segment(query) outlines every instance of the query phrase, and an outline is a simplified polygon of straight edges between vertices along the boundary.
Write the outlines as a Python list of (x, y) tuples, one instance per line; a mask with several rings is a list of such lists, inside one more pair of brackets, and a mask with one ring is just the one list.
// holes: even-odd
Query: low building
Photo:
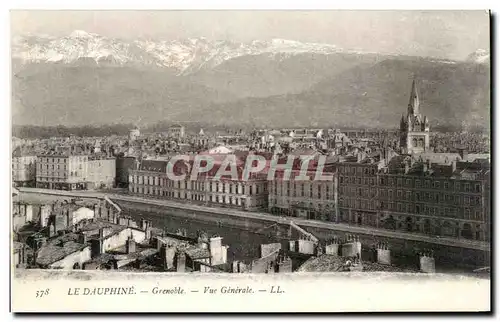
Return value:
[(37, 155), (23, 155), (18, 147), (14, 152), (12, 158), (12, 180), (16, 186), (21, 187), (34, 187), (36, 180), (36, 167)]
[(116, 171), (115, 169), (116, 177), (116, 187), (127, 188), (129, 184), (129, 174), (130, 170), (136, 169), (137, 158), (132, 156), (118, 156), (116, 159)]
[(116, 159), (111, 157), (89, 156), (88, 167), (87, 184), (86, 189), (92, 189), (113, 188), (115, 184), (116, 172)]
[(184, 138), (185, 134), (185, 127), (179, 124), (174, 124), (168, 128), (168, 135), (174, 137), (180, 138)]
[[(186, 170), (186, 177), (182, 180), (172, 180), (168, 177), (166, 172), (168, 161), (147, 160), (143, 160), (138, 170), (134, 170), (130, 171), (129, 180), (129, 192), (135, 194), (164, 199), (172, 199), (182, 201), (187, 201), (204, 204), (216, 204), (222, 206), (240, 208), (244, 210), (264, 209), (267, 208), (268, 196), (266, 176), (252, 176), (247, 180), (242, 180), (242, 174), (243, 170), (240, 162), (238, 165), (238, 178), (228, 178), (223, 176), (217, 180), (213, 180), (217, 172), (219, 164), (215, 164), (211, 171), (207, 173), (200, 173), (194, 181), (190, 179), (190, 170)], [(191, 169), (190, 165), (185, 169)], [(216, 158), (213, 154), (212, 157)]]

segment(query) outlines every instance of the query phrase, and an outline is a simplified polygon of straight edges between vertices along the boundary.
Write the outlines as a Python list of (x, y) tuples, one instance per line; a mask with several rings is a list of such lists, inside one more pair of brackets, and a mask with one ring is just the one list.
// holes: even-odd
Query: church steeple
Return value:
[(408, 112), (405, 118), (401, 120), (400, 129), (401, 129), (400, 146), (403, 152), (408, 154), (425, 152), (429, 150), (430, 138), (430, 131), (428, 119), (420, 114), (419, 97), (416, 80), (414, 77), (412, 84), (411, 92), (408, 107)]
[(419, 97), (417, 88), (416, 79), (414, 78), (412, 83), (412, 87), (408, 107), (408, 114), (411, 115), (416, 115), (420, 114), (419, 109)]

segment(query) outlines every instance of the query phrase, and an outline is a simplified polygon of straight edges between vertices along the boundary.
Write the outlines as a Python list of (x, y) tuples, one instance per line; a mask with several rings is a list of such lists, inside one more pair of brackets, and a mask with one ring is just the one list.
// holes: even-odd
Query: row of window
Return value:
[(383, 200), (398, 200), (419, 201), (437, 203), (446, 203), (460, 205), (481, 206), (481, 197), (476, 195), (474, 196), (455, 194), (449, 194), (441, 192), (440, 193), (436, 192), (409, 191), (380, 189), (380, 193), (379, 197)]
[[(323, 183), (306, 183), (294, 182), (292, 183), (288, 182), (285, 184), (281, 182), (274, 182), (272, 188), (273, 193), (278, 196), (301, 197), (305, 197), (321, 199), (324, 198), (332, 198), (333, 188), (329, 184)], [(316, 189), (313, 188), (316, 186)]]
[[(208, 195), (192, 193), (188, 194), (187, 192), (164, 190), (156, 188), (150, 187), (142, 187), (132, 186), (128, 189), (134, 193), (150, 195), (161, 196), (172, 198), (183, 199), (189, 199), (195, 201), (207, 201), (211, 202), (218, 203), (241, 206), (245, 204), (245, 199), (243, 198), (233, 196), (212, 194)], [(260, 206), (266, 203), (266, 199), (255, 199), (256, 206)]]
[[(313, 210), (335, 211), (335, 207), (333, 204), (329, 203), (316, 203), (308, 202), (310, 203), (305, 203), (300, 205), (301, 208), (305, 208)], [(285, 199), (277, 198), (269, 198), (269, 204), (272, 206), (287, 207), (294, 204)]]
[(341, 176), (339, 176), (339, 184), (350, 184), (365, 185), (369, 185), (373, 186), (377, 183), (376, 182), (375, 178), (359, 177), (345, 176), (347, 177)]
[[(48, 157), (40, 157), (36, 160), (38, 160), (38, 162), (47, 163), (67, 163), (68, 158)], [(88, 161), (88, 157), (86, 156), (71, 156), (72, 160), (76, 162), (83, 162)]]
[(161, 187), (184, 189), (192, 191), (198, 191), (202, 192), (205, 191), (226, 193), (233, 194), (245, 194), (252, 195), (259, 194), (267, 192), (267, 184), (258, 184), (246, 186), (238, 183), (225, 183), (213, 182), (211, 181), (206, 183), (200, 182), (191, 182), (191, 188), (187, 181), (173, 181), (165, 179), (165, 185), (158, 185)]
[(375, 200), (369, 200), (349, 198), (339, 198), (339, 207), (346, 207), (356, 209), (370, 210), (372, 211), (381, 210), (417, 214), (433, 216), (453, 217), (474, 220), (483, 220), (484, 218), (480, 209), (473, 209), (466, 207), (462, 208), (454, 207), (438, 207), (418, 204), (395, 202), (385, 202), (383, 201), (379, 202)]
[[(68, 177), (68, 173), (69, 172), (55, 172), (39, 171), (41, 172), (37, 172), (36, 176), (37, 178), (41, 177), (39, 178), (47, 177), (45, 178), (58, 177)], [(78, 176), (83, 174), (83, 172), (75, 171), (71, 171), (69, 174), (70, 177), (78, 177)]]
[(355, 175), (375, 175), (377, 172), (377, 168), (372, 166), (369, 167), (365, 166), (339, 166), (338, 168), (338, 172), (341, 173)]
[(437, 189), (452, 190), (452, 189), (456, 192), (468, 192), (481, 193), (482, 189), (480, 183), (463, 182), (455, 180), (451, 181), (431, 179), (427, 179), (401, 178), (387, 177), (381, 176), (379, 179), (379, 185), (383, 185), (401, 187), (401, 186), (410, 187), (420, 188)]

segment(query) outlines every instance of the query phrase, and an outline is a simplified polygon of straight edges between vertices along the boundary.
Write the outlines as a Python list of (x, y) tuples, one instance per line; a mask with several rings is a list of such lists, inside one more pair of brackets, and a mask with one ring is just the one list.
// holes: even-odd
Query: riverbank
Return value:
[[(90, 191), (62, 191), (27, 188), (20, 188), (21, 195), (26, 195), (42, 197), (91, 198), (104, 199), (106, 196), (123, 209), (125, 215), (129, 215), (137, 219), (146, 215), (150, 218), (154, 218), (159, 228), (194, 227), (201, 229), (208, 227), (211, 232), (227, 235), (226, 227), (230, 230), (232, 244), (239, 248), (243, 244), (257, 240), (257, 244), (269, 242), (278, 236), (270, 236), (279, 232), (281, 239), (286, 236), (291, 220), (298, 225), (320, 239), (343, 238), (350, 233), (358, 236), (362, 244), (362, 255), (364, 259), (374, 260), (374, 245), (382, 241), (389, 245), (391, 252), (392, 263), (397, 266), (418, 266), (418, 252), (428, 249), (433, 249), (436, 263), (436, 269), (443, 272), (458, 271), (470, 271), (475, 268), (490, 266), (490, 247), (488, 243), (461, 239), (439, 238), (424, 235), (378, 229), (302, 219), (293, 217), (280, 217), (267, 213), (242, 211), (237, 209), (212, 207), (168, 200), (152, 199), (115, 193), (110, 193)], [(266, 236), (255, 237), (255, 232), (273, 225), (278, 229)], [(256, 250), (259, 246), (254, 244), (249, 250), (243, 249), (244, 258), (258, 257)], [(244, 235), (244, 240), (238, 241)]]
[(19, 191), (26, 193), (36, 193), (72, 197), (104, 199), (107, 195), (113, 201), (145, 204), (187, 211), (220, 215), (227, 217), (237, 217), (262, 221), (269, 223), (277, 223), (285, 225), (289, 225), (291, 219), (295, 223), (305, 228), (320, 229), (326, 229), (337, 233), (346, 234), (354, 234), (385, 238), (419, 242), (430, 244), (455, 247), (486, 252), (490, 252), (490, 244), (485, 242), (479, 241), (441, 237), (439, 238), (420, 234), (391, 231), (369, 227), (361, 227), (338, 223), (317, 221), (298, 218), (291, 218), (279, 217), (271, 214), (260, 212), (248, 212), (235, 209), (205, 206), (166, 200), (153, 199), (136, 196), (124, 195), (113, 193), (107, 193), (87, 191), (61, 191), (44, 189), (26, 188), (20, 188)]

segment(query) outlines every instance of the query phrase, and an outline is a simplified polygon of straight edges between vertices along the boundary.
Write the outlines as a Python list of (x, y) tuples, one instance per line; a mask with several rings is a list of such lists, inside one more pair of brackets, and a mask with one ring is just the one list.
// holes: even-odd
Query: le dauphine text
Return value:
[(125, 287), (73, 287), (68, 288), (67, 296), (94, 296), (117, 295), (131, 295), (142, 294), (165, 295), (182, 295), (190, 293), (215, 294), (248, 294), (264, 292), (277, 294), (284, 293), (284, 290), (279, 286), (273, 286), (275, 285), (269, 287), (256, 289), (246, 286), (243, 287), (239, 286), (230, 286), (214, 287), (206, 286), (195, 289), (189, 290), (179, 286), (173, 287), (167, 287), (155, 286), (150, 289), (139, 290), (133, 286)]

